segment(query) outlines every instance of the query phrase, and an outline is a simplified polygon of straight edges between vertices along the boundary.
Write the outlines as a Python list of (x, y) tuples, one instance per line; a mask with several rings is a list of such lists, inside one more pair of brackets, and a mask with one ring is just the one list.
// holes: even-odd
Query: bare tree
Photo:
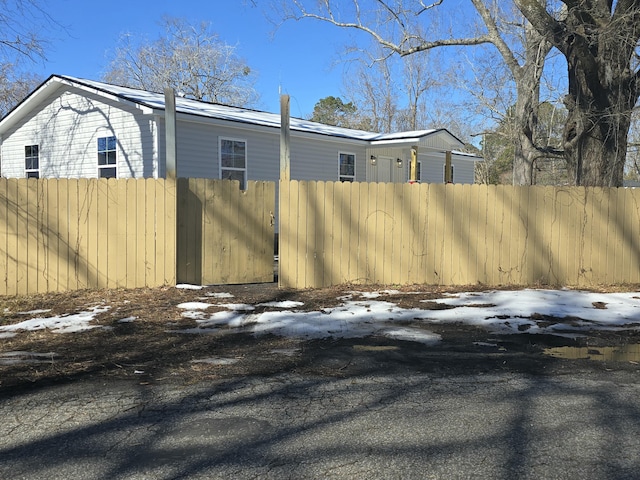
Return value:
[(137, 41), (129, 34), (123, 36), (108, 70), (103, 77), (106, 82), (158, 92), (162, 91), (167, 86), (173, 87), (180, 95), (194, 99), (241, 106), (252, 106), (258, 101), (258, 95), (254, 87), (254, 74), (246, 63), (236, 56), (235, 47), (220, 41), (216, 35), (210, 32), (210, 25), (204, 22), (197, 26), (187, 25), (184, 20), (173, 18), (165, 18), (164, 23), (165, 32), (163, 36), (153, 42)]
[(428, 118), (427, 107), (425, 104), (425, 96), (436, 87), (439, 83), (434, 74), (439, 69), (430, 60), (430, 52), (425, 51), (412, 55), (403, 58), (402, 76), (404, 87), (404, 92), (407, 98), (407, 107), (404, 112), (401, 112), (401, 118), (399, 128), (401, 130), (416, 130), (424, 128), (428, 125)]
[(436, 48), (451, 46), (469, 46), (487, 44), (494, 45), (510, 72), (515, 83), (516, 97), (516, 113), (514, 117), (518, 123), (514, 155), (514, 184), (529, 184), (533, 183), (533, 165), (538, 156), (550, 154), (548, 147), (539, 148), (534, 141), (537, 118), (537, 109), (540, 102), (540, 79), (542, 75), (545, 59), (551, 48), (551, 44), (545, 36), (541, 35), (526, 22), (517, 22), (512, 15), (507, 15), (497, 2), (490, 0), (471, 0), (484, 28), (475, 35), (465, 37), (436, 31), (432, 28), (433, 20), (429, 17), (443, 2), (439, 0), (428, 3), (424, 1), (351, 0), (351, 2), (338, 2), (334, 0), (321, 0), (312, 4), (303, 0), (289, 0), (283, 16), (288, 19), (300, 19), (309, 18), (328, 22), (339, 27), (355, 29), (368, 34), (387, 51), (405, 57)]
[(0, 118), (4, 115), (19, 102), (40, 82), (40, 78), (25, 71), (25, 64), (43, 59), (45, 55), (45, 49), (48, 43), (44, 33), (50, 31), (55, 22), (49, 15), (42, 6), (42, 2), (35, 0), (0, 0)]
[(394, 129), (398, 108), (399, 94), (393, 79), (392, 70), (387, 59), (381, 61), (376, 59), (377, 57), (366, 56), (365, 58), (360, 57), (346, 73), (344, 80), (344, 90), (348, 99), (358, 106), (360, 115), (369, 119), (372, 131), (387, 133)]
[(550, 6), (535, 0), (515, 0), (515, 2), (540, 35), (560, 50), (567, 60), (569, 89), (564, 101), (569, 113), (563, 136), (563, 144), (572, 182), (578, 185), (622, 186), (629, 130), (631, 122), (631, 113), (640, 95), (640, 75), (638, 49), (640, 38), (640, 0), (599, 0), (550, 2)]
[(46, 13), (39, 0), (0, 0), (0, 63), (13, 63), (24, 59), (35, 60), (44, 58), (46, 42), (43, 32), (46, 32), (53, 22), (52, 18)]
[(14, 64), (0, 64), (0, 118), (7, 114), (11, 109), (19, 103), (37, 86), (42, 82), (41, 78), (35, 74), (23, 73), (16, 70)]

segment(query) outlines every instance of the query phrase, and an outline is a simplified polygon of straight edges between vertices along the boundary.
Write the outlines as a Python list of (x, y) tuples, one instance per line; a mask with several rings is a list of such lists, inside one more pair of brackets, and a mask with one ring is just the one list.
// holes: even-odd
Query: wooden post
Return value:
[(418, 151), (418, 147), (419, 146), (415, 145), (411, 147), (410, 175), (409, 179), (412, 184), (418, 180), (417, 175), (417, 165)]
[(452, 161), (452, 152), (450, 151), (446, 151), (445, 156), (445, 183), (448, 184), (453, 183), (453, 179), (451, 173), (452, 173), (451, 169)]
[(281, 95), (280, 98), (281, 120), (280, 137), (280, 181), (290, 181), (290, 99), (288, 95)]
[(179, 254), (181, 246), (178, 243), (178, 226), (179, 222), (177, 205), (179, 200), (179, 194), (177, 184), (177, 150), (176, 127), (176, 112), (175, 93), (173, 88), (164, 88), (165, 105), (165, 193), (168, 200), (166, 208), (169, 210), (167, 220), (172, 219), (169, 223), (166, 230), (167, 242), (167, 248), (174, 247), (172, 252), (166, 251), (167, 256), (173, 254), (173, 272), (169, 273), (172, 283), (179, 281), (178, 273), (181, 269), (178, 263), (181, 259)]
[[(280, 210), (283, 204), (282, 199), (282, 185), (287, 183), (286, 188), (289, 189), (290, 175), (290, 99), (289, 95), (280, 95), (281, 122), (280, 127), (280, 169), (278, 191), (278, 196), (277, 209)], [(279, 257), (278, 262), (278, 280), (279, 286), (282, 286), (282, 266), (283, 262), (280, 238), (283, 230), (281, 221), (282, 217), (277, 211), (278, 222), (277, 249)]]
[(176, 110), (175, 93), (173, 88), (168, 87), (164, 89), (165, 103), (165, 129), (166, 143), (165, 166), (165, 174), (166, 178), (175, 180), (177, 177), (177, 152), (176, 129)]

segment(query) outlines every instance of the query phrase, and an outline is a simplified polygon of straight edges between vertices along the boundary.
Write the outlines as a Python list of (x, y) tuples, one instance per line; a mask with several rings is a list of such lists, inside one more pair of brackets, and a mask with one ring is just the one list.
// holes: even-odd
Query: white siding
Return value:
[(154, 176), (154, 132), (153, 117), (143, 114), (141, 110), (119, 103), (111, 103), (103, 98), (71, 89), (49, 97), (4, 136), (2, 147), (2, 175), (6, 177), (24, 177), (24, 146), (39, 144), (40, 177), (61, 178), (97, 177), (97, 138), (107, 136), (117, 136), (117, 173), (120, 178)]

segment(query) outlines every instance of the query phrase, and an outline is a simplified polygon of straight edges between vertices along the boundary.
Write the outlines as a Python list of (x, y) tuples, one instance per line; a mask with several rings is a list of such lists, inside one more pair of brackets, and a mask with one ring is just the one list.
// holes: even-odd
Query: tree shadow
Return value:
[[(613, 371), (550, 358), (487, 352), (471, 347), (464, 350), (434, 347), (373, 337), (341, 340), (327, 339), (299, 343), (300, 355), (278, 363), (269, 352), (273, 338), (222, 334), (210, 347), (211, 354), (230, 356), (248, 344), (256, 368), (246, 376), (215, 376), (192, 384), (174, 380), (112, 380), (85, 372), (66, 379), (3, 391), (0, 397), (0, 411), (7, 412), (0, 449), (0, 473), (38, 479), (71, 472), (81, 465), (88, 478), (131, 478), (141, 475), (153, 478), (239, 477), (298, 478), (351, 475), (368, 471), (374, 477), (468, 476), (509, 479), (521, 476), (593, 476), (612, 478), (632, 478), (640, 464), (636, 455), (640, 417), (635, 372)], [(130, 346), (130, 365), (144, 364), (151, 350), (162, 351), (168, 364), (185, 361), (192, 339), (168, 334), (165, 343)], [(259, 301), (293, 299), (295, 292), (274, 289), (271, 295)]]

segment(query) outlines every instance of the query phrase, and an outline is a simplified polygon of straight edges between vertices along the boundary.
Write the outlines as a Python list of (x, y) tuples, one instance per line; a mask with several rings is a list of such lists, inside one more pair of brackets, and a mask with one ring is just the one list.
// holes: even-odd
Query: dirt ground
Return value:
[[(14, 324), (30, 317), (18, 313), (50, 308), (46, 316), (73, 314), (98, 305), (110, 306), (108, 311), (98, 314), (92, 324), (111, 327), (61, 335), (47, 330), (23, 332), (11, 338), (0, 338), (0, 354), (8, 352), (25, 352), (21, 362), (0, 364), (0, 390), (69, 381), (90, 377), (126, 379), (143, 384), (166, 382), (190, 383), (242, 375), (268, 375), (284, 372), (339, 377), (377, 372), (416, 370), (437, 374), (482, 373), (497, 370), (517, 370), (537, 374), (570, 372), (576, 369), (640, 369), (637, 362), (599, 362), (558, 360), (542, 353), (545, 348), (563, 345), (590, 346), (640, 343), (640, 332), (611, 333), (599, 332), (589, 337), (575, 340), (545, 335), (524, 335), (496, 336), (479, 327), (445, 324), (422, 326), (443, 337), (437, 346), (374, 337), (347, 339), (304, 340), (278, 337), (271, 335), (257, 336), (239, 333), (190, 335), (171, 331), (195, 326), (195, 321), (183, 317), (177, 304), (200, 300), (207, 292), (227, 292), (234, 295), (234, 303), (256, 304), (269, 301), (297, 300), (305, 305), (299, 309), (311, 311), (338, 305), (340, 297), (351, 291), (378, 291), (386, 287), (343, 286), (310, 290), (281, 290), (274, 284), (213, 286), (200, 291), (167, 287), (151, 289), (85, 291), (15, 297), (0, 297), (0, 325)], [(389, 295), (387, 299), (404, 308), (447, 308), (437, 303), (424, 303), (425, 299), (441, 297), (442, 293), (487, 289), (482, 287), (446, 288), (421, 286), (399, 288), (400, 293)], [(234, 359), (233, 363), (215, 364), (193, 361), (213, 356)], [(54, 353), (50, 358), (30, 357), (29, 352)], [(137, 317), (129, 323), (118, 322), (125, 317)], [(499, 344), (499, 348), (487, 348), (488, 341)], [(420, 290), (420, 295), (408, 294)]]

